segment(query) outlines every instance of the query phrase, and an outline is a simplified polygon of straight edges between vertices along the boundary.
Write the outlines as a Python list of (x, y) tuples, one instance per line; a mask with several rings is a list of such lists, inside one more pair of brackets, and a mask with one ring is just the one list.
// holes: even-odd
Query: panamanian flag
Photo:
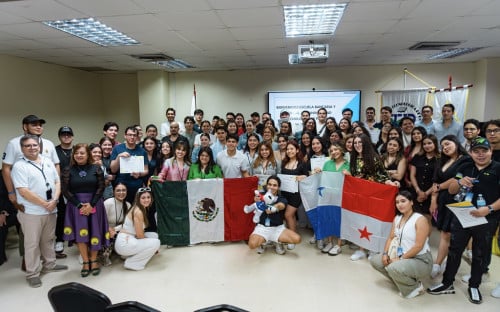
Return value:
[(395, 214), (395, 198), (398, 188), (349, 176), (345, 176), (341, 173), (327, 172), (319, 173), (307, 178), (300, 183), (301, 195), (306, 212), (314, 229), (316, 237), (320, 239), (333, 235), (341, 237), (369, 250), (379, 252), (383, 251), (385, 243), (390, 231)]
[(243, 206), (254, 201), (254, 192), (257, 188), (258, 177), (237, 179), (211, 179), (180, 181), (166, 181), (162, 183), (156, 181), (152, 182), (153, 197), (156, 203), (158, 224), (158, 232), (161, 243), (165, 245), (182, 246), (204, 242), (234, 241), (247, 240), (255, 226), (252, 220), (252, 214), (244, 214)]

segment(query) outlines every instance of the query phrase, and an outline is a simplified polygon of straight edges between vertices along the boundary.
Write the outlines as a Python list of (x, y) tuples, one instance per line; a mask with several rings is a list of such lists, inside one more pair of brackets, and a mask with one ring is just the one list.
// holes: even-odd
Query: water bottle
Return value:
[(457, 202), (462, 202), (466, 196), (469, 190), (469, 188), (465, 186), (461, 186), (458, 193), (454, 196), (454, 200)]
[(477, 208), (481, 207), (486, 206), (486, 202), (482, 194), (479, 194), (477, 200), (476, 199), (476, 204)]

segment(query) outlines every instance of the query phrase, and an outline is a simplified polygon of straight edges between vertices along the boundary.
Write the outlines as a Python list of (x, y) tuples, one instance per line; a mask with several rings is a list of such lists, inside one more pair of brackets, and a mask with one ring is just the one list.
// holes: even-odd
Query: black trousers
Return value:
[(472, 250), (471, 277), (469, 280), (469, 287), (478, 288), (481, 283), (481, 279), (491, 260), (492, 244), (492, 239), (499, 221), (495, 218), (487, 219), (489, 223), (467, 228), (463, 228), (457, 218), (454, 215), (451, 224), (451, 237), (446, 268), (443, 274), (443, 279), (442, 283), (445, 285), (452, 285), (461, 262), (461, 256), (467, 245), (470, 238), (472, 238)]

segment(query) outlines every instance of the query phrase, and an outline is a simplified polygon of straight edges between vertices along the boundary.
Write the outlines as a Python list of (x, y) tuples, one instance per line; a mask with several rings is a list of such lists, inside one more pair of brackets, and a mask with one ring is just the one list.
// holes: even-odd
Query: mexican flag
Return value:
[(158, 233), (162, 244), (177, 246), (207, 242), (234, 241), (247, 240), (255, 226), (252, 220), (252, 215), (243, 213), (243, 206), (252, 203), (258, 180), (256, 177), (238, 179), (208, 179), (200, 180), (153, 182), (152, 187), (154, 199), (156, 203), (157, 213)]

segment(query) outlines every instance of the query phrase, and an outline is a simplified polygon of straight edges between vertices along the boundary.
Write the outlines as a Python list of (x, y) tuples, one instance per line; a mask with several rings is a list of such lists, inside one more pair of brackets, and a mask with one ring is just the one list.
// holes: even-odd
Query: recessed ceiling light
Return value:
[(347, 6), (347, 3), (340, 3), (338, 4), (301, 5), (294, 5), (284, 6), (285, 28), (286, 37), (295, 37), (313, 35), (333, 35)]
[(84, 18), (82, 19), (59, 20), (53, 21), (43, 21), (44, 24), (57, 29), (102, 46), (110, 46), (133, 45), (139, 44), (139, 42), (116, 30), (92, 18)]
[(451, 49), (439, 52), (440, 53), (433, 54), (429, 56), (428, 57), (429, 60), (452, 58), (462, 55), (466, 54), (471, 53), (480, 49), (482, 49), (481, 47), (478, 47), (474, 48), (459, 48)]

